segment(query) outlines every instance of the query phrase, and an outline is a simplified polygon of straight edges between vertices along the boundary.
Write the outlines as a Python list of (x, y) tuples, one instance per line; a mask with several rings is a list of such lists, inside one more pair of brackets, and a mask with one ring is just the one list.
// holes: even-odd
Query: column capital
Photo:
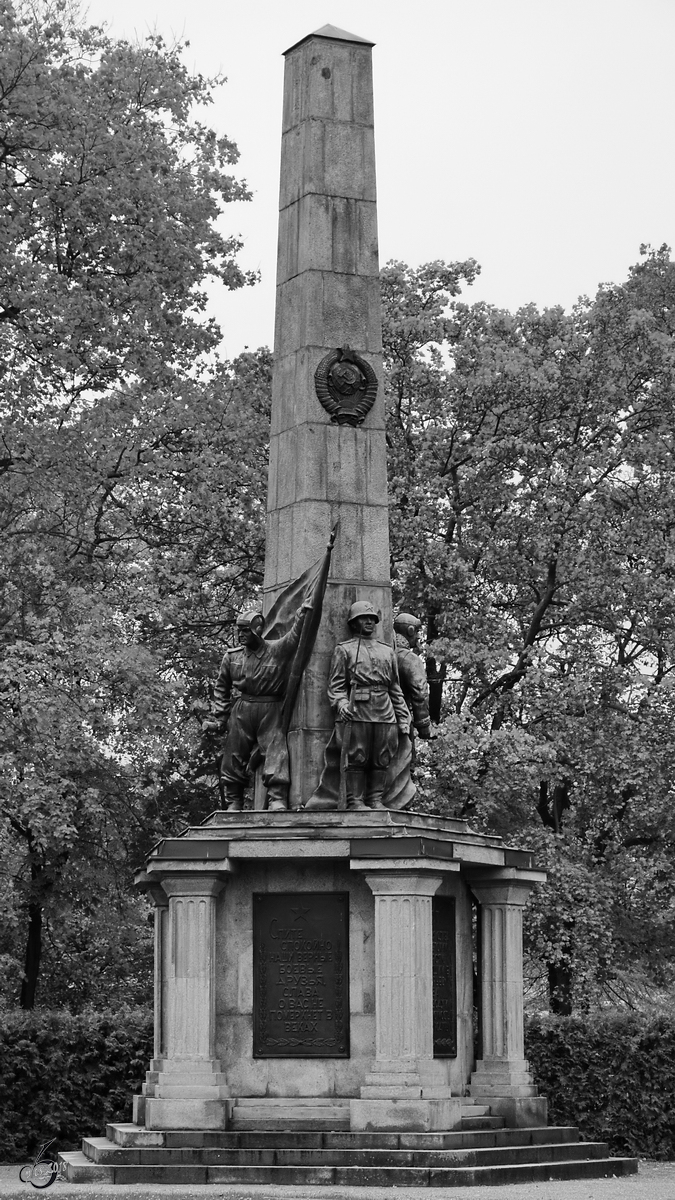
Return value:
[(475, 898), (483, 905), (505, 904), (522, 907), (526, 904), (530, 892), (537, 883), (545, 881), (546, 877), (544, 872), (527, 872), (520, 875), (514, 870), (508, 868), (489, 873), (477, 872), (468, 873), (468, 883)]
[(227, 876), (209, 875), (202, 874), (194, 875), (171, 874), (162, 877), (160, 885), (168, 898), (197, 896), (202, 897), (216, 897), (226, 886)]
[(434, 875), (427, 872), (421, 873), (409, 871), (405, 872), (386, 870), (365, 872), (364, 877), (373, 894), (377, 896), (425, 896), (430, 897), (436, 894), (443, 881), (444, 877), (442, 873)]

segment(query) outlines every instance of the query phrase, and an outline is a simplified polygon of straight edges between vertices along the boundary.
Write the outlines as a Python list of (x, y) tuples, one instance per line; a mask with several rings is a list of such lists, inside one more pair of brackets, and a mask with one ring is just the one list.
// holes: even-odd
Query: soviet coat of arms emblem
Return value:
[(315, 372), (315, 386), (318, 399), (334, 423), (356, 426), (362, 423), (373, 404), (377, 393), (378, 383), (374, 370), (366, 360), (346, 344), (344, 347), (331, 352), (322, 359)]

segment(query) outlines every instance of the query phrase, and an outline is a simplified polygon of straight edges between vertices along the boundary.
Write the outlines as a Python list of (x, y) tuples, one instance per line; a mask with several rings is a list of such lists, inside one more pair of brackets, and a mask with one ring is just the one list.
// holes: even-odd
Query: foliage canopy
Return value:
[[(130, 873), (157, 836), (198, 820), (219, 803), (217, 774), (199, 733), (220, 651), (236, 610), (261, 584), (271, 360), (265, 349), (225, 364), (216, 357), (220, 331), (206, 316), (204, 286), (210, 276), (233, 288), (251, 281), (237, 266), (238, 241), (222, 232), (224, 207), (249, 193), (232, 172), (238, 151), (198, 119), (217, 82), (188, 75), (177, 48), (154, 36), (138, 47), (84, 26), (65, 2), (33, 7), (0, 0), (0, 407), (0, 530), (0, 901), (5, 918), (0, 950), (7, 1000), (33, 1004), (41, 959), (48, 1002), (80, 1007), (103, 991), (110, 1002), (147, 997), (150, 934), (144, 902), (129, 897)], [(533, 900), (528, 928), (530, 969), (563, 1012), (609, 998), (631, 1003), (671, 987), (675, 957), (674, 823), (675, 485), (675, 266), (663, 248), (646, 249), (624, 284), (605, 287), (569, 312), (528, 306), (513, 314), (459, 298), (478, 271), (476, 263), (389, 264), (382, 272), (393, 575), (396, 601), (423, 618), (438, 737), (420, 752), (422, 803), (533, 846), (550, 876)]]
[(673, 669), (675, 664), (673, 427), (675, 392), (673, 325), (675, 269), (664, 246), (658, 252), (643, 247), (643, 257), (623, 286), (603, 287), (593, 301), (581, 301), (571, 313), (527, 307), (514, 314), (453, 300), (454, 280), (442, 263), (415, 272), (395, 263), (384, 270), (385, 335), (388, 363), (391, 508), (396, 586), (402, 607), (426, 616), (432, 676), (445, 680), (442, 732), (434, 747), (429, 802), (534, 846), (550, 878), (533, 902), (530, 948), (546, 973), (555, 1002), (565, 1008), (606, 995), (635, 1000), (641, 983), (667, 987), (671, 983), (675, 905), (673, 886)]
[[(1, 792), (4, 900), (8, 918), (3, 948), (10, 997), (16, 997), (28, 929), (22, 1003), (32, 1005), (41, 950), (45, 953), (52, 1000), (79, 1004), (125, 976), (131, 997), (147, 992), (148, 935), (144, 903), (128, 897), (129, 872), (162, 826), (170, 828), (185, 815), (169, 781), (180, 783), (199, 722), (191, 712), (205, 627), (220, 628), (241, 592), (255, 583), (260, 559), (260, 498), (269, 385), (269, 355), (246, 355), (234, 367), (214, 360), (220, 330), (204, 316), (204, 283), (211, 275), (230, 288), (249, 282), (236, 264), (237, 239), (222, 235), (217, 222), (226, 202), (248, 198), (247, 188), (228, 171), (239, 152), (195, 118), (217, 82), (188, 75), (177, 48), (154, 37), (136, 47), (81, 24), (65, 3), (34, 9), (0, 0), (1, 197), (3, 216), (0, 246), (0, 404), (2, 408), (0, 596)], [(198, 785), (192, 803), (204, 803)]]

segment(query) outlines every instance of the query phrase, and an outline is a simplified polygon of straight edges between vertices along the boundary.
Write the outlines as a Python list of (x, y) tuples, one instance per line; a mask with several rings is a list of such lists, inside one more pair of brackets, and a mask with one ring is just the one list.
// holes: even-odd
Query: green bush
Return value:
[[(27, 1161), (40, 1143), (55, 1137), (57, 1149), (79, 1148), (82, 1136), (102, 1134), (106, 1122), (131, 1120), (131, 1096), (139, 1091), (153, 1051), (152, 1015), (145, 1009), (125, 1007), (113, 1011), (72, 1014), (64, 1011), (0, 1012), (0, 1162)], [(613, 1152), (662, 1159), (675, 1158), (675, 1020), (662, 1016), (615, 1013), (565, 1018), (529, 1018), (526, 1025), (526, 1053), (540, 1089), (548, 1098), (550, 1124), (578, 1125), (584, 1138), (608, 1142)]]
[(658, 1159), (675, 1159), (675, 1019), (627, 1012), (563, 1018), (528, 1018), (525, 1036), (526, 1054), (536, 1081), (549, 1103), (549, 1124), (578, 1125), (584, 1139), (606, 1141), (613, 1152)]
[(147, 1009), (124, 1007), (112, 1011), (98, 1012), (86, 1011), (77, 1015), (64, 1011), (0, 1011), (0, 1162), (27, 1161), (40, 1143), (54, 1137), (57, 1149), (79, 1148), (81, 1136), (102, 1134), (106, 1122), (131, 1120), (131, 1096), (139, 1092), (153, 1052), (153, 1020)]

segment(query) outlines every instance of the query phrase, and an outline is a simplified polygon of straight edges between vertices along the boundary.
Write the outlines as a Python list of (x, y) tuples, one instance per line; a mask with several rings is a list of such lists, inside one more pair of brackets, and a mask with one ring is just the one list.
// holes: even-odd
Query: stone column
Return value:
[(445, 1070), (433, 1057), (432, 898), (442, 883), (443, 875), (423, 871), (395, 872), (384, 869), (364, 875), (375, 898), (375, 919), (376, 1055), (374, 1064), (360, 1091), (360, 1100), (350, 1103), (352, 1129), (397, 1129), (422, 1131), (453, 1128), (459, 1121), (460, 1099), (452, 1100)]
[(162, 1059), (166, 1053), (167, 1014), (166, 985), (166, 966), (168, 958), (168, 934), (169, 900), (166, 893), (159, 883), (148, 885), (147, 890), (155, 905), (154, 918), (154, 1060)]
[(413, 1074), (433, 1056), (432, 1003), (432, 964), (431, 899), (442, 882), (442, 877), (390, 876), (378, 873), (365, 876), (375, 898), (376, 1045), (376, 1070)]
[[(356, 597), (372, 601), (383, 614), (377, 637), (390, 642), (392, 635), (380, 297), (376, 210), (371, 42), (328, 25), (286, 51), (282, 142), (276, 313), (264, 585), (266, 613), (282, 590), (322, 557), (333, 523), (340, 522), (324, 604), (324, 614), (312, 657), (305, 671), (288, 740), (291, 762), (290, 806), (297, 809), (316, 788), (333, 722), (325, 688), (334, 643), (349, 637), (345, 614)], [(361, 425), (339, 424), (321, 405), (315, 386), (315, 371), (326, 356), (347, 345), (360, 354), (380, 380), (374, 404)]]
[(512, 879), (475, 879), (470, 886), (480, 905), (481, 953), (481, 1011), (483, 1056), (472, 1075), (469, 1090), (472, 1096), (489, 1105), (494, 1113), (505, 1116), (509, 1125), (546, 1125), (546, 1101), (539, 1097), (524, 1055), (522, 913), (533, 882), (515, 877), (511, 871)]
[(225, 1099), (228, 1093), (215, 1051), (215, 899), (225, 885), (222, 879), (202, 873), (193, 875), (170, 875), (162, 878), (162, 887), (168, 898), (168, 937), (160, 942), (160, 952), (164, 947), (161, 992), (166, 999), (160, 1027), (165, 1029), (165, 1051), (154, 1060), (147, 1076), (145, 1116), (146, 1127), (156, 1129), (189, 1128), (224, 1128), (226, 1120)]
[[(151, 883), (147, 875), (143, 872), (143, 881), (138, 884), (151, 899), (154, 905), (154, 1043), (151, 1070), (155, 1069), (155, 1063), (166, 1054), (166, 1018), (167, 1014), (166, 995), (166, 965), (168, 957), (168, 918), (169, 900), (164, 890), (159, 882)], [(134, 1123), (140, 1125), (145, 1124), (146, 1100), (146, 1084), (143, 1083), (141, 1093), (132, 1097)]]

